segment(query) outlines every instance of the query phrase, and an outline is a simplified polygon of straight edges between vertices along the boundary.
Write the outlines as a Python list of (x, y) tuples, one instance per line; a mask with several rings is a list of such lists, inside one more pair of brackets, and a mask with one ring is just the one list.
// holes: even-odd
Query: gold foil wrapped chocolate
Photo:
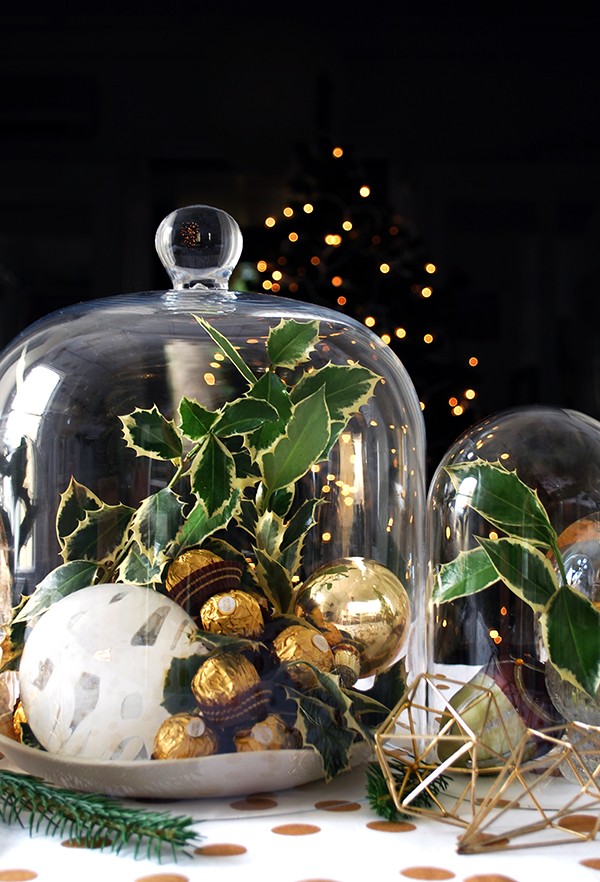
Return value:
[(280, 716), (276, 714), (269, 714), (265, 719), (256, 723), (250, 728), (241, 729), (234, 736), (235, 749), (239, 752), (245, 752), (271, 750), (294, 749), (298, 747), (300, 743), (298, 733), (288, 728)]
[[(333, 654), (324, 636), (315, 629), (301, 625), (291, 625), (278, 634), (273, 641), (273, 647), (281, 662), (308, 662), (321, 671), (330, 672), (333, 668)], [(308, 688), (317, 685), (317, 678), (309, 666), (299, 664), (289, 668), (289, 674), (298, 685)]]
[(231, 653), (222, 653), (221, 655), (208, 658), (200, 667), (192, 679), (191, 689), (202, 716), (214, 725), (233, 726), (257, 720), (265, 715), (271, 694), (271, 690), (261, 682), (259, 675), (254, 665), (243, 656)]
[(224, 560), (217, 555), (205, 549), (192, 549), (185, 552), (173, 561), (168, 570), (165, 585), (172, 599), (181, 606), (193, 617), (197, 617), (202, 606), (213, 594), (238, 588), (241, 582), (242, 566), (238, 561)]
[(255, 597), (247, 592), (236, 590), (223, 592), (213, 595), (209, 600), (205, 602), (200, 611), (200, 622), (203, 629), (210, 632), (252, 638), (259, 637), (262, 633), (264, 625), (261, 608)]
[(211, 756), (219, 751), (219, 743), (217, 735), (205, 722), (200, 716), (188, 713), (179, 713), (168, 718), (162, 723), (157, 732), (154, 739), (152, 758), (157, 760), (172, 759), (179, 759)]
[(333, 647), (334, 669), (340, 679), (341, 685), (348, 688), (355, 684), (360, 675), (361, 661), (361, 654), (359, 649), (351, 643), (338, 643)]

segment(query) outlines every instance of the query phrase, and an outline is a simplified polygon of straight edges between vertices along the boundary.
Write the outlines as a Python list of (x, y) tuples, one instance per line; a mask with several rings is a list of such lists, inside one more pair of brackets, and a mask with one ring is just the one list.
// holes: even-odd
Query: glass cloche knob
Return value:
[(158, 227), (155, 239), (156, 250), (173, 283), (174, 288), (204, 287), (225, 289), (240, 256), (243, 242), (241, 231), (236, 221), (225, 211), (204, 205), (195, 205), (176, 210), (167, 216)]

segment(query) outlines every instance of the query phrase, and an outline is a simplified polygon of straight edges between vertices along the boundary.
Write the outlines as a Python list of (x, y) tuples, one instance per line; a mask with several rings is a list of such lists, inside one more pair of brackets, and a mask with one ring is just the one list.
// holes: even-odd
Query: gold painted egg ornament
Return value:
[(346, 639), (360, 649), (360, 678), (365, 678), (389, 667), (398, 657), (407, 637), (411, 619), (410, 600), (402, 583), (387, 567), (375, 561), (361, 557), (350, 557), (336, 560), (319, 568), (304, 582), (296, 597), (295, 613), (313, 623), (322, 621), (327, 625), (335, 625)]

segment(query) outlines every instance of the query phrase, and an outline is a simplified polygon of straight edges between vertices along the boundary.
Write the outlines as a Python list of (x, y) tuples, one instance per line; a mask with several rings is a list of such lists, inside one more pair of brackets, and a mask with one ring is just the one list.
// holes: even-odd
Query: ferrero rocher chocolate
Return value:
[(168, 569), (165, 584), (171, 598), (193, 616), (197, 616), (202, 606), (213, 594), (237, 588), (241, 582), (242, 566), (238, 561), (224, 560), (209, 550), (203, 549), (192, 549), (183, 553), (172, 562)]
[(356, 682), (360, 675), (361, 659), (361, 654), (359, 649), (354, 645), (347, 643), (339, 643), (333, 647), (334, 667), (335, 671), (339, 676), (342, 686), (349, 688)]
[(360, 557), (351, 557), (334, 561), (318, 569), (308, 578), (299, 591), (296, 599), (295, 614), (309, 619), (315, 615), (314, 606), (319, 606), (324, 622), (333, 624), (354, 644), (360, 648), (361, 658), (360, 678), (364, 678), (387, 668), (396, 660), (407, 638), (411, 617), (410, 603), (406, 590), (398, 578), (386, 567), (375, 561)]
[(241, 590), (234, 590), (213, 595), (209, 600), (205, 602), (200, 611), (200, 620), (203, 630), (211, 632), (253, 638), (260, 636), (263, 630), (264, 624), (260, 605), (254, 596)]
[(218, 752), (219, 746), (218, 738), (215, 732), (210, 729), (202, 718), (196, 715), (188, 713), (179, 713), (168, 718), (162, 723), (157, 732), (154, 739), (152, 758), (160, 760), (169, 759), (177, 759), (209, 756)]
[[(281, 662), (309, 662), (319, 670), (325, 672), (330, 672), (333, 667), (333, 654), (324, 636), (315, 629), (301, 625), (291, 625), (278, 634), (273, 641), (273, 648)], [(317, 680), (314, 673), (308, 665), (295, 665), (289, 669), (290, 676), (301, 686), (309, 688), (317, 684)]]
[(281, 717), (275, 714), (270, 714), (263, 720), (256, 723), (250, 728), (241, 729), (234, 736), (235, 749), (239, 752), (245, 752), (271, 750), (293, 749), (299, 746), (298, 734), (287, 727)]
[(265, 713), (271, 693), (268, 687), (264, 686), (254, 665), (243, 656), (230, 653), (222, 653), (221, 655), (208, 658), (200, 667), (192, 679), (191, 688), (197, 704), (203, 716), (211, 723), (225, 726), (238, 725), (259, 719)]

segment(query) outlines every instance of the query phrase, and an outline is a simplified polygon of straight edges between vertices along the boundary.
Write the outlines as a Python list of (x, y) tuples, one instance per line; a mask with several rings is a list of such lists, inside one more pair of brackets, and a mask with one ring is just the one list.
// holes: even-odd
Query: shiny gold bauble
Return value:
[(337, 559), (316, 570), (305, 582), (297, 594), (294, 613), (316, 623), (320, 619), (327, 625), (334, 625), (348, 641), (360, 649), (360, 678), (370, 676), (388, 667), (396, 660), (407, 637), (411, 618), (410, 603), (406, 590), (398, 578), (386, 567), (375, 561), (360, 557)]

